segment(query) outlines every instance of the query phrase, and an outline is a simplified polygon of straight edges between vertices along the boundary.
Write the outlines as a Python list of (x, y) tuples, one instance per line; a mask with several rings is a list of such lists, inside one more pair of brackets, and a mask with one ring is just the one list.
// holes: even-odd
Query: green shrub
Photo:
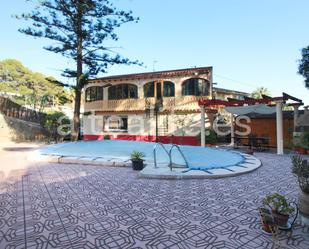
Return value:
[(143, 159), (145, 156), (146, 155), (142, 152), (136, 151), (134, 150), (131, 154), (131, 159), (132, 161), (136, 161), (143, 160)]
[(266, 195), (264, 199), (263, 200), (263, 204), (269, 206), (271, 209), (272, 210), (279, 214), (286, 215), (292, 214), (291, 213), (295, 210), (289, 204), (286, 199), (285, 196), (279, 194), (279, 193), (275, 193), (271, 195)]
[(110, 135), (104, 135), (104, 140), (110, 140)]
[(301, 146), (306, 149), (309, 149), (309, 132), (304, 132), (301, 136), (300, 141), (301, 139)]
[(69, 133), (70, 131), (70, 121), (68, 117), (63, 113), (58, 111), (51, 111), (50, 113), (49, 111), (45, 117), (43, 125), (45, 129), (55, 137), (61, 136), (61, 134), (58, 134), (58, 127), (60, 127), (59, 130), (64, 133)]
[(205, 132), (206, 136), (205, 134), (205, 143), (208, 144), (214, 145), (217, 144), (217, 136), (215, 132), (213, 130), (207, 129)]
[(298, 179), (299, 185), (302, 191), (309, 194), (309, 165), (307, 160), (303, 160), (300, 156), (293, 156), (292, 159), (292, 172)]

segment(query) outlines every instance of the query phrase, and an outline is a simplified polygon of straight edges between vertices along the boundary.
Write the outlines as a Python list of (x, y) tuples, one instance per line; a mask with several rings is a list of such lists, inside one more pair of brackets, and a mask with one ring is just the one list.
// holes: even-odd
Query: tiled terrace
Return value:
[[(218, 179), (168, 180), (139, 179), (137, 173), (128, 168), (103, 167), (80, 165), (43, 164), (31, 165), (27, 169), (14, 170), (8, 175), (1, 174), (0, 191), (0, 248), (150, 248), (225, 248), (275, 248), (276, 244), (272, 237), (261, 234), (258, 214), (256, 210), (264, 194), (277, 191), (288, 196), (294, 201), (297, 197), (298, 186), (295, 179), (290, 172), (290, 160), (288, 156), (279, 156), (261, 153), (256, 155), (263, 161), (263, 166), (251, 173), (234, 177)], [(309, 248), (309, 229), (298, 225), (294, 229), (292, 240), (284, 232), (279, 236), (281, 248)], [(2, 158), (0, 169), (11, 165), (4, 166)]]

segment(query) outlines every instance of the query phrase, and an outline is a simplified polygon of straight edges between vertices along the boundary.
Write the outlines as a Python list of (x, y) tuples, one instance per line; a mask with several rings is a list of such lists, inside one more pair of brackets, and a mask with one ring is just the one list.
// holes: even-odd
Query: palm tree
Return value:
[(257, 89), (253, 91), (250, 95), (252, 98), (259, 99), (263, 97), (263, 95), (271, 96), (271, 94), (269, 90), (267, 88), (263, 87), (258, 87)]

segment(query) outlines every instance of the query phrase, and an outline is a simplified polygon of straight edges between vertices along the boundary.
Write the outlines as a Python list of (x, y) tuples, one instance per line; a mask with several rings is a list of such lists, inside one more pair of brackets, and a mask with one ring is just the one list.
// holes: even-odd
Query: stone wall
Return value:
[(47, 134), (45, 130), (38, 124), (29, 122), (15, 118), (11, 117), (9, 117), (1, 113), (0, 114), (0, 142), (8, 142), (12, 141), (16, 142), (33, 141), (38, 140), (36, 141), (44, 140), (47, 138)]

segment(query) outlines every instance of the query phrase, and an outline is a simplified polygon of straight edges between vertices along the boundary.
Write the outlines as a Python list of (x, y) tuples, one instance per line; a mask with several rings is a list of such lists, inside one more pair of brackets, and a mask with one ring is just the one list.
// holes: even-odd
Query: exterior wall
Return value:
[(220, 90), (213, 92), (213, 97), (216, 99), (223, 100), (227, 100), (228, 98), (243, 99), (243, 97), (248, 95), (248, 94), (235, 91), (236, 92), (226, 91), (221, 90), (219, 91)]
[[(112, 131), (104, 130), (104, 117), (108, 117), (112, 115), (92, 115), (84, 116), (83, 121), (84, 132), (84, 137), (86, 140), (103, 139), (105, 135), (110, 135), (114, 139), (122, 139), (144, 141), (155, 141), (156, 128), (155, 125), (155, 116), (148, 116), (145, 114), (125, 114), (121, 113), (120, 116), (128, 116), (128, 129), (126, 132), (120, 131)], [(166, 143), (170, 143), (171, 142), (180, 144), (199, 145), (199, 137), (201, 124), (200, 121), (200, 113), (195, 113), (191, 114), (158, 114), (158, 129), (159, 141)], [(212, 117), (212, 114), (206, 114), (206, 128), (210, 126), (210, 121)]]
[[(152, 79), (132, 80), (124, 80), (110, 83), (110, 84), (114, 85), (125, 84), (132, 84), (137, 85), (138, 89), (138, 99), (108, 100), (108, 87), (104, 89), (103, 100), (90, 102), (85, 102), (84, 112), (95, 111), (134, 111), (140, 111), (145, 110), (145, 101), (143, 87), (146, 83), (153, 81), (172, 81), (175, 85), (175, 97), (163, 97), (163, 107), (170, 108), (177, 107), (183, 110), (194, 110), (199, 109), (197, 102), (200, 98), (205, 98), (205, 96), (200, 97), (196, 96), (182, 96), (182, 83), (186, 80), (192, 78), (199, 78), (207, 80), (210, 82), (210, 93), (208, 98), (212, 98), (212, 79), (211, 75), (201, 74), (196, 76), (194, 75), (185, 77), (169, 78)], [(96, 86), (104, 86), (110, 82), (102, 82), (100, 83), (92, 83), (87, 86), (85, 90), (89, 87)], [(154, 103), (154, 98), (146, 98), (150, 103)]]
[(37, 141), (41, 141), (49, 139), (48, 133), (38, 124), (29, 122), (16, 118), (7, 116), (1, 113), (0, 114), (0, 142), (14, 142)]
[[(164, 143), (166, 144), (171, 143), (181, 145), (185, 145), (198, 146), (200, 145), (199, 141), (196, 137), (186, 136), (158, 136), (158, 142)], [(156, 138), (155, 136), (135, 135), (124, 135), (118, 134), (120, 135), (111, 135), (110, 139), (113, 140), (126, 140), (137, 141), (152, 142), (156, 142)], [(102, 135), (84, 135), (84, 140), (104, 140), (104, 136)]]
[[(156, 101), (155, 98), (144, 98), (144, 91), (143, 87), (146, 83), (154, 81), (169, 81), (174, 83), (175, 89), (175, 97), (163, 97), (163, 106), (158, 115), (158, 134), (161, 142), (171, 142), (171, 138), (175, 143), (197, 145), (199, 144), (197, 137), (200, 131), (200, 118), (198, 100), (202, 98), (212, 98), (212, 70), (207, 73), (202, 73), (180, 77), (169, 77), (149, 78), (132, 80), (128, 79), (120, 80), (112, 80), (108, 81), (104, 80), (95, 81), (95, 83), (88, 84), (85, 90), (89, 87), (124, 84), (135, 84), (138, 88), (138, 99), (130, 99), (108, 100), (108, 87), (104, 88), (103, 95), (103, 100), (89, 102), (85, 102), (84, 107), (84, 112), (88, 115), (84, 115), (83, 124), (83, 133), (85, 139), (103, 139), (105, 135), (109, 135), (114, 139), (130, 139), (148, 141), (154, 141), (156, 132), (155, 116), (152, 110), (147, 109), (147, 106), (154, 106)], [(182, 96), (182, 85), (184, 81), (191, 78), (200, 78), (209, 81), (209, 96)], [(128, 127), (127, 131), (108, 131), (103, 129), (105, 120), (107, 116), (118, 116), (127, 116)], [(206, 126), (211, 126), (208, 119)]]
[[(270, 138), (269, 145), (271, 147), (275, 147), (277, 146), (276, 137), (276, 119), (274, 118), (251, 118), (251, 122), (252, 123), (248, 124), (251, 128), (251, 134), (255, 134), (259, 137), (267, 136)], [(283, 123), (283, 127), (284, 135), (283, 133), (284, 143), (284, 147), (288, 147), (292, 145), (293, 135), (294, 123), (293, 119), (284, 119)]]
[(303, 114), (299, 114), (297, 118), (296, 119), (296, 131), (299, 132), (309, 132), (309, 109), (308, 109), (309, 107), (306, 107)]

